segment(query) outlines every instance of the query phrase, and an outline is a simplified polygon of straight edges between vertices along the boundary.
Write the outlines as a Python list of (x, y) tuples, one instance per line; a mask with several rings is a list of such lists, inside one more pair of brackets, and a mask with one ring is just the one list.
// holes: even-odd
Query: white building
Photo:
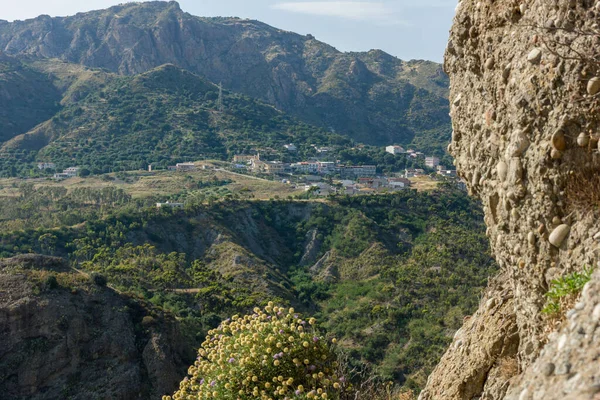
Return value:
[(283, 146), (287, 151), (291, 152), (295, 152), (297, 151), (297, 147), (293, 144), (287, 144)]
[(291, 169), (298, 173), (307, 174), (311, 174), (318, 173), (320, 167), (319, 162), (300, 162), (298, 163), (294, 163), (290, 165)]
[(156, 207), (159, 208), (165, 207), (174, 208), (183, 208), (185, 204), (181, 203), (172, 203), (168, 201), (165, 203), (156, 203)]
[(37, 167), (41, 170), (50, 169), (54, 169), (56, 168), (55, 163), (47, 162), (40, 162), (42, 163), (38, 163)]
[(70, 176), (64, 173), (56, 173), (53, 175), (53, 179), (58, 180), (62, 180), (67, 179), (72, 176)]
[(340, 166), (340, 174), (343, 179), (349, 178), (372, 177), (376, 176), (376, 165), (364, 165), (362, 166)]
[(425, 162), (426, 166), (430, 168), (434, 168), (438, 166), (440, 164), (440, 160), (438, 157), (432, 156), (430, 157), (426, 157)]
[(315, 146), (315, 148), (316, 152), (320, 154), (328, 153), (333, 150), (332, 149), (331, 147), (319, 147)]
[(194, 163), (190, 162), (186, 162), (184, 163), (179, 163), (175, 165), (176, 169), (178, 172), (182, 172), (195, 171), (196, 169), (196, 167)]
[(317, 162), (318, 166), (318, 172), (322, 174), (330, 174), (335, 172), (336, 168), (336, 166), (334, 162)]
[(391, 146), (387, 146), (386, 148), (386, 152), (394, 155), (399, 154), (403, 154), (407, 152), (400, 146), (394, 145)]
[(78, 175), (80, 168), (78, 167), (70, 167), (64, 170), (63, 169), (63, 174), (67, 175), (69, 177), (74, 177)]

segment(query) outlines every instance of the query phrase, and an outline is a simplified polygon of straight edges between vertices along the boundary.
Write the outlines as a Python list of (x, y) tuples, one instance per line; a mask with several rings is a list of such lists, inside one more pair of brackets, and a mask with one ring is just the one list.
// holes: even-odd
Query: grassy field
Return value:
[(424, 191), (428, 191), (435, 190), (438, 186), (440, 182), (432, 179), (428, 176), (420, 176), (411, 178), (410, 179), (412, 185), (411, 187), (418, 190), (419, 192)]
[(296, 189), (290, 185), (221, 170), (207, 169), (200, 169), (190, 172), (160, 171), (151, 172), (143, 171), (131, 171), (117, 175), (113, 173), (104, 175), (83, 178), (77, 177), (58, 182), (50, 179), (30, 179), (26, 180), (13, 178), (0, 179), (0, 197), (11, 197), (19, 195), (18, 187), (23, 183), (33, 183), (37, 189), (44, 186), (55, 187), (64, 187), (69, 190), (86, 187), (98, 189), (106, 187), (116, 187), (124, 190), (134, 198), (144, 198), (152, 196), (168, 196), (194, 189), (198, 182), (225, 181), (232, 181), (228, 185), (221, 186), (232, 193), (236, 193), (245, 198), (251, 198), (259, 200), (271, 199), (277, 196), (284, 198), (304, 193), (304, 188)]
[[(117, 174), (113, 173), (103, 175), (86, 177), (75, 177), (62, 181), (55, 181), (48, 178), (25, 179), (13, 178), (6, 178), (0, 179), (0, 197), (12, 197), (20, 195), (19, 186), (25, 182), (34, 184), (36, 188), (43, 187), (64, 187), (69, 190), (77, 188), (92, 188), (99, 189), (107, 187), (112, 187), (123, 189), (134, 198), (141, 199), (153, 196), (166, 197), (193, 190), (197, 187), (198, 182), (225, 181), (231, 181), (220, 188), (241, 197), (262, 200), (300, 195), (304, 193), (304, 187), (296, 188), (292, 185), (225, 170), (226, 163), (204, 161), (195, 164), (199, 167), (197, 171), (185, 172), (179, 172), (162, 170), (150, 172), (139, 170)], [(411, 178), (412, 188), (422, 191), (434, 190), (440, 183), (427, 176)], [(207, 169), (202, 169), (203, 165), (207, 165)]]

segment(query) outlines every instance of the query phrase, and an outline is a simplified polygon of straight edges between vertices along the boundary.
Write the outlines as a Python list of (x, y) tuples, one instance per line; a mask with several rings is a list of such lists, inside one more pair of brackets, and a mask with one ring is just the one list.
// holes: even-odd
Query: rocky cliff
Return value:
[(596, 271), (572, 308), (552, 317), (543, 311), (548, 299), (546, 295), (556, 279), (597, 265), (600, 224), (598, 220), (600, 160), (598, 154), (600, 90), (599, 22), (600, 2), (589, 0), (528, 1), (506, 0), (462, 0), (458, 5), (445, 59), (445, 68), (451, 79), (451, 113), (453, 121), (453, 136), (450, 150), (456, 159), (456, 164), (471, 193), (481, 199), (484, 204), (490, 242), (501, 269), (500, 277), (491, 282), (478, 310), (456, 334), (452, 345), (431, 377), (420, 399), (600, 399), (600, 295), (600, 274)]
[(30, 59), (58, 59), (127, 75), (139, 74), (167, 63), (171, 63), (205, 77), (215, 83), (222, 82), (225, 88), (265, 101), (308, 122), (345, 134), (357, 140), (373, 144), (408, 143), (417, 135), (429, 131), (433, 138), (449, 136), (447, 77), (436, 63), (424, 61), (404, 61), (378, 50), (362, 53), (343, 53), (309, 35), (304, 36), (278, 29), (257, 21), (234, 18), (201, 18), (183, 12), (176, 2), (155, 2), (131, 3), (64, 18), (52, 18), (44, 15), (34, 19), (14, 22), (0, 21), (0, 51), (9, 55)]
[(0, 392), (3, 399), (160, 399), (162, 395), (174, 391), (194, 355), (192, 348), (186, 344), (173, 318), (119, 294), (104, 286), (101, 278), (95, 283), (88, 277), (70, 270), (61, 258), (27, 255), (0, 261), (0, 377)]

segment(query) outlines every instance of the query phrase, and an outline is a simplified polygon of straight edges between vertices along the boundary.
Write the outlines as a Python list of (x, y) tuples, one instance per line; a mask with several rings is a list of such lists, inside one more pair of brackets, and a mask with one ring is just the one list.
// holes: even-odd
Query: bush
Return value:
[(189, 376), (180, 383), (180, 390), (172, 396), (164, 396), (162, 400), (185, 399), (272, 399), (339, 399), (344, 386), (344, 378), (336, 375), (338, 364), (333, 350), (335, 339), (329, 342), (316, 331), (313, 318), (306, 321), (292, 309), (287, 310), (270, 304), (263, 311), (256, 307), (253, 314), (242, 317), (236, 316), (223, 322), (217, 329), (211, 330), (199, 351), (199, 358), (188, 370)]
[(45, 287), (48, 289), (56, 289), (59, 285), (59, 284), (55, 275), (49, 275), (45, 280)]
[(97, 273), (93, 273), (92, 272), (91, 277), (92, 282), (98, 286), (105, 287), (107, 284), (107, 278), (102, 275)]

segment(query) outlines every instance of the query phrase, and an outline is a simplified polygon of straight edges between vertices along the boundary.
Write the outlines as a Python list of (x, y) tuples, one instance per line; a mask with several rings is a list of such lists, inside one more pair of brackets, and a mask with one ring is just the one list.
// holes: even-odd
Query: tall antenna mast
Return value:
[(219, 112), (223, 112), (223, 93), (222, 82), (220, 82), (219, 85), (219, 89), (218, 106), (218, 110)]

